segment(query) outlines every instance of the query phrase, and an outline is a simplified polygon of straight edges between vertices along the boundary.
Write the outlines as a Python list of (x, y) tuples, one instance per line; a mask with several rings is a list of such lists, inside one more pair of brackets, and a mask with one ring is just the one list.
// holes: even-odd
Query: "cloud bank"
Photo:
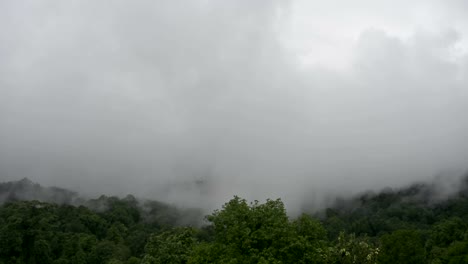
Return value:
[[(327, 191), (349, 192), (402, 184), (426, 178), (447, 170), (465, 171), (468, 158), (468, 91), (467, 20), (462, 11), (468, 8), (463, 1), (416, 1), (412, 3), (394, 3), (404, 13), (396, 15), (388, 12), (388, 3), (378, 7), (371, 1), (361, 1), (352, 6), (346, 4), (338, 8), (317, 2), (253, 1), (207, 1), (66, 1), (27, 2), (4, 1), (0, 8), (0, 179), (11, 180), (26, 177), (45, 184), (67, 187), (90, 194), (103, 193), (121, 194), (130, 193), (193, 206), (214, 207), (236, 194), (252, 199), (283, 198), (290, 207), (298, 206), (303, 198)], [(358, 15), (356, 23), (349, 22)]]

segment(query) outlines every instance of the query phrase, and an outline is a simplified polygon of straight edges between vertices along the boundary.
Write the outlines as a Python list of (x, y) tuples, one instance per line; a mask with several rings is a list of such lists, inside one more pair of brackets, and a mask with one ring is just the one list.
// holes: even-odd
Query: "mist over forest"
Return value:
[[(181, 263), (343, 263), (364, 263), (368, 264), (387, 263), (466, 263), (468, 259), (468, 173), (452, 182), (457, 188), (439, 181), (447, 178), (439, 178), (431, 182), (421, 182), (397, 189), (386, 188), (378, 192), (370, 191), (351, 197), (336, 197), (325, 209), (305, 208), (301, 215), (290, 217), (281, 199), (249, 202), (238, 196), (234, 196), (219, 209), (213, 211), (202, 219), (203, 211), (198, 208), (181, 208), (155, 200), (139, 199), (132, 195), (121, 197), (101, 195), (97, 198), (86, 199), (75, 192), (57, 187), (44, 187), (25, 178), (19, 181), (0, 183), (0, 263), (116, 263), (120, 264)], [(444, 186), (450, 189), (450, 193), (444, 192)]]
[[(239, 210), (257, 220), (260, 209), (278, 216), (276, 224), (291, 228), (295, 243), (320, 248), (339, 248), (338, 238), (354, 246), (365, 234), (372, 238), (364, 241), (370, 251), (356, 251), (374, 256), (392, 238), (383, 236), (402, 230), (414, 230), (396, 235), (422, 240), (424, 260), (448, 262), (462, 244), (452, 248), (448, 241), (465, 241), (461, 234), (444, 242), (431, 231), (437, 223), (457, 217), (451, 224), (464, 231), (459, 222), (467, 216), (452, 208), (464, 203), (468, 154), (468, 3), (462, 0), (322, 1), (293, 0), (251, 1), (173, 1), (169, 0), (141, 1), (106, 0), (102, 1), (7, 1), (0, 1), (0, 189), (0, 224), (17, 225), (12, 219), (21, 219), (41, 208), (52, 214), (40, 216), (58, 220), (60, 239), (67, 242), (74, 233), (91, 235), (82, 241), (99, 241), (119, 252), (120, 245), (128, 255), (104, 257), (98, 246), (74, 245), (70, 251), (89, 251), (88, 263), (99, 263), (112, 260), (129, 261), (160, 254), (149, 244), (130, 242), (132, 235), (144, 233), (162, 235), (156, 239), (180, 241), (181, 237), (202, 243), (210, 243), (225, 234), (215, 228), (227, 216)], [(35, 261), (35, 250), (50, 248), (50, 259), (68, 259), (67, 251), (50, 242), (51, 232), (35, 247), (29, 235), (17, 236), (0, 229), (0, 245), (14, 245), (12, 237), (22, 237), (22, 246), (0, 253), (0, 264), (3, 256), (16, 256), (17, 261)], [(311, 259), (321, 259), (327, 263), (347, 263), (334, 251), (311, 256), (278, 256), (279, 252), (309, 252), (304, 248), (284, 249), (255, 257), (250, 263), (277, 263), (310, 263)], [(187, 246), (191, 250), (176, 255), (191, 256), (193, 263), (220, 263), (234, 257), (225, 252), (223, 260), (197, 258), (231, 243), (219, 241), (208, 248)], [(200, 226), (204, 215), (211, 215), (207, 229), (181, 231), (173, 226)], [(74, 214), (83, 216), (83, 222), (71, 227), (66, 224)], [(415, 224), (409, 220), (419, 209), (425, 217)], [(154, 210), (164, 208), (164, 221), (154, 216)], [(109, 211), (97, 210), (100, 203), (108, 204)], [(418, 195), (409, 197), (403, 190), (415, 190)], [(391, 263), (390, 258), (381, 257), (381, 263)], [(309, 213), (312, 218), (301, 218), (302, 213)], [(376, 216), (367, 222), (363, 216)], [(121, 220), (119, 212), (129, 217)]]
[(273, 1), (253, 3), (249, 1), (192, 1), (185, 3), (170, 1), (136, 1), (23, 2), (7, 1), (0, 3), (0, 176), (4, 180), (19, 180), (25, 177), (43, 184), (60, 186), (91, 195), (124, 195), (130, 193), (191, 207), (215, 208), (235, 194), (250, 199), (282, 198), (290, 209), (298, 211), (306, 196), (321, 199), (328, 193), (356, 193), (369, 189), (404, 186), (414, 181), (427, 180), (444, 173), (461, 175), (465, 171), (468, 154), (468, 107), (467, 18), (465, 1), (417, 1), (410, 4), (399, 0), (380, 4), (362, 0), (357, 3), (293, 1)]

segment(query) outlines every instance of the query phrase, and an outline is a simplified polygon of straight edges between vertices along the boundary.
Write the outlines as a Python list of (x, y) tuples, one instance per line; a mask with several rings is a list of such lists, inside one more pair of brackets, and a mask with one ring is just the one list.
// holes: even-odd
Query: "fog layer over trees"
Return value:
[(353, 192), (388, 186), (398, 186), (442, 173), (459, 174), (466, 169), (468, 154), (468, 107), (467, 6), (464, 1), (385, 1), (378, 5), (373, 1), (361, 0), (354, 3), (306, 1), (131, 1), (1, 1), (0, 6), (0, 180), (18, 180), (24, 177), (49, 185), (58, 185), (91, 195), (132, 193), (184, 205), (212, 209), (235, 195), (251, 200), (281, 197), (291, 211), (297, 211), (306, 197), (315, 197), (318, 202), (328, 192)]

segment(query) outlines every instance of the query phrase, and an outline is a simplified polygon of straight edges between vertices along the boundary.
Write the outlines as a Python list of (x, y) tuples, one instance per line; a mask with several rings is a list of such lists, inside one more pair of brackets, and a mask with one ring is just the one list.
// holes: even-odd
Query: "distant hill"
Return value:
[(94, 199), (87, 199), (81, 196), (76, 192), (62, 188), (56, 187), (45, 187), (33, 182), (29, 178), (24, 178), (18, 181), (13, 181), (0, 183), (0, 205), (8, 202), (27, 201), (37, 201), (62, 205), (84, 206), (96, 212), (105, 212), (110, 210), (117, 204), (122, 203), (134, 208), (139, 211), (143, 220), (149, 222), (157, 222), (166, 225), (199, 225), (203, 218), (203, 214), (201, 210), (197, 208), (181, 208), (162, 202), (146, 199), (137, 199), (132, 195), (128, 195), (124, 198), (102, 195), (98, 198)]
[(464, 198), (468, 198), (468, 173), (460, 177), (452, 177), (440, 176), (429, 182), (419, 182), (400, 188), (385, 188), (378, 192), (371, 191), (362, 193), (351, 198), (337, 198), (331, 208), (344, 211), (371, 206), (379, 205), (379, 209), (401, 203), (427, 207), (431, 208), (435, 207), (439, 207), (458, 199)]
[(386, 188), (379, 192), (368, 192), (349, 198), (336, 198), (334, 204), (316, 214), (325, 224), (330, 238), (337, 237), (342, 230), (359, 235), (368, 235), (373, 237), (403, 229), (429, 230), (434, 225), (444, 219), (457, 218), (468, 220), (468, 174), (462, 177), (440, 177), (430, 182), (413, 184), (409, 186), (397, 189)]
[(62, 204), (74, 204), (81, 203), (82, 200), (77, 193), (66, 189), (55, 187), (44, 187), (38, 184), (33, 182), (29, 178), (24, 178), (18, 181), (12, 181), (8, 182), (0, 183), (0, 203), (10, 202), (14, 201), (33, 200), (37, 200), (43, 202)]

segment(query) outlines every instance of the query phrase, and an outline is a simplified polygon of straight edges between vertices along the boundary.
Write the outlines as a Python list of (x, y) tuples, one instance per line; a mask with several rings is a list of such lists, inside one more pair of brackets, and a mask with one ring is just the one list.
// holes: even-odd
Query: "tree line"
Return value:
[(436, 201), (431, 198), (434, 189), (423, 184), (415, 185), (399, 190), (388, 190), (375, 194), (363, 194), (350, 199), (338, 199), (335, 204), (322, 211), (289, 218), (282, 200), (268, 200), (263, 203), (256, 201), (250, 202), (236, 196), (206, 217), (206, 223), (201, 226), (181, 221), (188, 214), (158, 201), (140, 201), (131, 196), (123, 198), (102, 196), (88, 201), (82, 205), (60, 204), (48, 201), (10, 199), (0, 206), (0, 263), (149, 263), (371, 263), (468, 263), (468, 190), (464, 180), (460, 191), (445, 199)]

